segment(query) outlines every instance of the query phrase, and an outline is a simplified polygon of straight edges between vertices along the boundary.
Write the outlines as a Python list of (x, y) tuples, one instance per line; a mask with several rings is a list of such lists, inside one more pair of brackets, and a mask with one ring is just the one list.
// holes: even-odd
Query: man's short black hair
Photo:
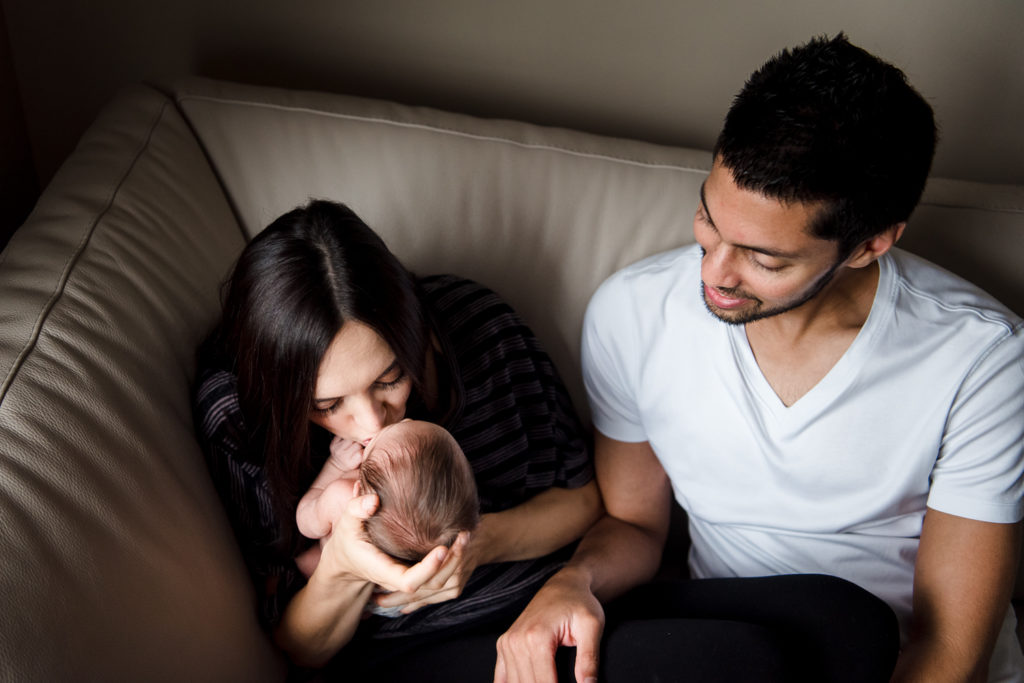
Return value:
[(934, 153), (937, 136), (932, 108), (909, 83), (901, 70), (849, 42), (842, 32), (831, 39), (821, 37), (772, 57), (748, 79), (729, 111), (714, 150), (717, 159), (730, 170), (738, 186), (784, 201), (824, 201), (825, 207), (811, 229), (816, 236), (838, 242), (842, 257), (850, 253), (858, 244), (909, 218), (921, 196)]

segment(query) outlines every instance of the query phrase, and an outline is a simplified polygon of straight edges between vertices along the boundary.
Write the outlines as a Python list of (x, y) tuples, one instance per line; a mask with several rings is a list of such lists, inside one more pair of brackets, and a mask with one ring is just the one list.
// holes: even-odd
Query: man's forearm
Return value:
[(902, 651), (892, 678), (892, 683), (984, 683), (987, 679), (988, 656), (984, 661), (979, 661), (966, 652), (957, 652), (957, 643), (942, 642), (935, 638), (919, 638), (910, 642)]
[(593, 594), (603, 602), (614, 598), (634, 587), (651, 579), (659, 567), (665, 539), (662, 533), (645, 529), (607, 515), (599, 520), (584, 537), (566, 568), (585, 577)]

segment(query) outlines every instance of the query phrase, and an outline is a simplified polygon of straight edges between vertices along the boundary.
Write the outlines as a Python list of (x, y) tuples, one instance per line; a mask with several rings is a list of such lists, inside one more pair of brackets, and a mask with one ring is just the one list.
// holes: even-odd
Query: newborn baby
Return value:
[[(339, 517), (348, 501), (354, 496), (375, 493), (379, 499), (378, 511), (363, 523), (369, 541), (393, 558), (410, 565), (419, 561), (432, 549), (440, 545), (450, 546), (460, 531), (475, 529), (479, 521), (479, 504), (472, 470), (459, 445), (445, 429), (432, 423), (407, 419), (386, 427), (364, 448), (357, 443), (335, 437), (330, 446), (330, 455), (316, 479), (297, 505), (296, 518), (299, 531), (308, 538), (319, 539), (321, 548), (331, 534), (333, 522)], [(296, 561), (301, 571), (309, 577), (319, 561), (319, 552), (301, 554)]]

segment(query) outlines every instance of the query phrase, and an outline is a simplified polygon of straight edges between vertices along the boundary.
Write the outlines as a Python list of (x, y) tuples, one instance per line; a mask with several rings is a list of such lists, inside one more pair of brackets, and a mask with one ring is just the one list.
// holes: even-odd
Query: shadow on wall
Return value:
[(18, 226), (22, 224), (34, 205), (39, 193), (38, 185), (31, 157), (31, 153), (20, 95), (14, 71), (5, 17), (0, 6), (0, 189), (0, 251), (4, 247)]

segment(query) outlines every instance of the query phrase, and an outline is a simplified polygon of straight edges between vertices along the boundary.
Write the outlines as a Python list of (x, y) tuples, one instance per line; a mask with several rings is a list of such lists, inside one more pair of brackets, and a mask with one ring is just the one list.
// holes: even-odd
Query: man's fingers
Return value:
[(511, 633), (507, 632), (500, 637), (497, 644), (498, 654), (495, 672), (495, 681), (503, 683), (557, 683), (557, 674), (554, 656), (558, 646), (544, 630), (531, 630), (526, 632)]
[(575, 665), (574, 671), (577, 683), (597, 683), (599, 657), (598, 646), (598, 640), (594, 640), (577, 646)]
[(493, 683), (509, 683), (509, 680), (507, 676), (505, 663), (500, 648), (497, 655)]

